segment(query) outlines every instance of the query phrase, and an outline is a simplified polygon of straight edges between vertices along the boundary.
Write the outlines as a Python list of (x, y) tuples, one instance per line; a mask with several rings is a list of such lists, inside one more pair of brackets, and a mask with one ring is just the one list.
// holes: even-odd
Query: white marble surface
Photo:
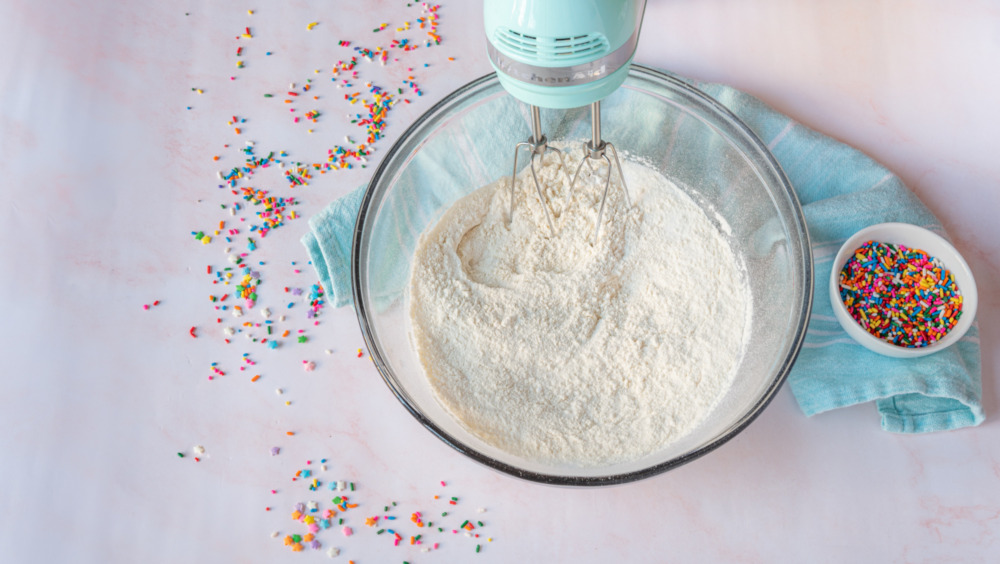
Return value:
[[(189, 232), (237, 223), (218, 207), (235, 199), (216, 187), (215, 171), (243, 162), (234, 145), (253, 138), (262, 151), (287, 148), (292, 158), (313, 161), (354, 129), (342, 117), (348, 106), (328, 84), (330, 66), (350, 52), (335, 41), (387, 45), (392, 28), (419, 16), (403, 2), (36, 2), (7, 0), (0, 10), (0, 151), (6, 161), (0, 229), (0, 292), (5, 320), (0, 327), (0, 562), (202, 562), (327, 561), (316, 550), (294, 555), (269, 533), (303, 531), (287, 515), (295, 501), (328, 500), (290, 478), (310, 460), (331, 459), (327, 478), (356, 480), (358, 508), (348, 513), (355, 536), (327, 530), (318, 538), (355, 562), (604, 562), (987, 562), (1000, 556), (1000, 436), (996, 379), (1000, 356), (1000, 168), (995, 133), (1000, 126), (1000, 8), (988, 1), (853, 0), (841, 2), (651, 0), (636, 61), (745, 89), (809, 126), (860, 148), (898, 173), (943, 221), (979, 283), (986, 423), (977, 428), (917, 437), (881, 432), (874, 406), (864, 405), (805, 419), (786, 388), (748, 430), (704, 459), (640, 483), (599, 490), (560, 489), (526, 483), (475, 465), (430, 435), (398, 405), (368, 360), (355, 358), (361, 339), (352, 310), (324, 310), (317, 327), (306, 322), (301, 304), (287, 311), (283, 286), (306, 287), (315, 281), (298, 240), (307, 224), (296, 218), (263, 240), (251, 260), (264, 261), (260, 303), (289, 316), (281, 328), (304, 329), (311, 340), (272, 351), (238, 336), (227, 346), (208, 294), (221, 295), (204, 266), (225, 266), (222, 240), (197, 245)], [(451, 2), (440, 8), (442, 45), (409, 53), (390, 65), (359, 64), (361, 78), (395, 89), (411, 67), (425, 95), (393, 110), (380, 153), (434, 100), (487, 71), (478, 2)], [(418, 509), (436, 519), (443, 503), (434, 494), (461, 497), (452, 514), (483, 519), (491, 544), (447, 534), (425, 534), (440, 550), (426, 554), (376, 535), (359, 521), (396, 499), (406, 534), (417, 532), (406, 516)], [(365, 180), (371, 169), (318, 175), (309, 186), (290, 190), (277, 174), (259, 176), (258, 187), (302, 200), (297, 212), (305, 217)], [(276, 99), (261, 97), (315, 76), (323, 116), (310, 136)], [(248, 118), (239, 137), (226, 123), (233, 115)], [(245, 45), (246, 69), (236, 69), (237, 46)], [(208, 381), (212, 361), (228, 375)], [(191, 447), (200, 443), (208, 452), (195, 463)], [(240, 372), (242, 353), (257, 363)], [(302, 371), (304, 359), (318, 363), (315, 372)], [(370, 31), (383, 21), (392, 26), (380, 35)], [(249, 25), (254, 39), (235, 39)]]

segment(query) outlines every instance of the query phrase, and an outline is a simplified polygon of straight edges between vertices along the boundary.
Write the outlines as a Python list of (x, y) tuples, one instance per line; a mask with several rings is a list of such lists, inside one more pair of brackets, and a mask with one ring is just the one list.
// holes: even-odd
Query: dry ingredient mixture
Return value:
[(508, 226), (509, 178), (483, 187), (456, 202), (422, 237), (414, 258), (409, 295), (412, 335), (417, 353), (436, 396), (475, 436), (507, 452), (543, 462), (585, 467), (640, 458), (682, 437), (700, 423), (729, 388), (744, 350), (751, 313), (751, 296), (740, 262), (717, 227), (692, 199), (653, 169), (632, 161), (623, 163), (633, 205), (628, 207), (615, 177), (599, 238), (593, 237), (606, 167), (582, 172), (587, 181), (568, 199), (568, 178), (552, 156), (538, 170), (545, 202), (551, 208), (557, 232), (552, 234), (528, 171), (518, 176), (512, 223)]

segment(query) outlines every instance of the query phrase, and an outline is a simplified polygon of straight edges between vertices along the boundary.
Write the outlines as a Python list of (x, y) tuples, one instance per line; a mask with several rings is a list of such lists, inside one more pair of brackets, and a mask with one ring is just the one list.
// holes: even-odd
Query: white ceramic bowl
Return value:
[[(860, 344), (877, 353), (891, 357), (908, 358), (918, 357), (934, 353), (949, 347), (960, 339), (972, 325), (976, 312), (978, 300), (977, 288), (970, 268), (956, 249), (943, 238), (928, 230), (915, 225), (902, 223), (884, 223), (867, 227), (857, 232), (845, 242), (834, 259), (829, 285), (830, 298), (835, 316), (849, 335)], [(921, 250), (939, 259), (952, 274), (963, 298), (962, 315), (954, 327), (941, 339), (926, 347), (908, 348), (892, 344), (869, 333), (853, 319), (841, 298), (839, 288), (839, 275), (843, 267), (858, 248), (872, 240)]]

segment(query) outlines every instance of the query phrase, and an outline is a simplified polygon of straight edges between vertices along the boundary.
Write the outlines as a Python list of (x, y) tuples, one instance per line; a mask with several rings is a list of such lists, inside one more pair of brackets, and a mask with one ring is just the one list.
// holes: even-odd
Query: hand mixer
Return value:
[(606, 153), (610, 148), (628, 205), (631, 204), (616, 147), (601, 139), (600, 102), (624, 82), (637, 45), (646, 0), (484, 0), (484, 16), (488, 54), (503, 87), (516, 98), (530, 106), (532, 136), (515, 146), (513, 171), (510, 186), (510, 211), (508, 225), (512, 219), (518, 154), (521, 148), (529, 149), (531, 173), (551, 231), (556, 233), (552, 218), (543, 196), (535, 169), (535, 158), (541, 159), (547, 151), (556, 152), (565, 171), (562, 152), (550, 146), (541, 128), (540, 107), (565, 109), (589, 105), (591, 109), (592, 138), (582, 146), (584, 154), (570, 183), (571, 196), (585, 162), (592, 167), (592, 161), (604, 161), (608, 169), (593, 237), (598, 238), (612, 174), (612, 162)]

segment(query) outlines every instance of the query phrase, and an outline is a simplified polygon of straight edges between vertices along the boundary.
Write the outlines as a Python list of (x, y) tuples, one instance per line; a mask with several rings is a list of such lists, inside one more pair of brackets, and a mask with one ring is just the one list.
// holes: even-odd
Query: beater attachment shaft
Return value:
[(514, 195), (517, 171), (518, 152), (523, 146), (531, 151), (530, 162), (530, 168), (537, 194), (542, 205), (549, 225), (551, 234), (555, 236), (555, 226), (548, 206), (545, 202), (536, 172), (535, 161), (536, 156), (543, 160), (545, 151), (552, 151), (559, 155), (560, 165), (565, 172), (566, 170), (562, 152), (557, 148), (548, 146), (546, 136), (541, 131), (540, 111), (538, 106), (530, 105), (532, 136), (525, 142), (518, 143), (515, 147), (514, 162), (510, 185), (510, 212), (507, 219), (508, 228), (513, 218), (514, 204)]
[(597, 242), (601, 226), (612, 174), (612, 162), (605, 153), (607, 148), (611, 150), (621, 183), (627, 206), (631, 206), (628, 190), (616, 149), (611, 143), (606, 142), (601, 139), (600, 101), (591, 103), (592, 131), (592, 139), (588, 142), (584, 142), (583, 147), (584, 156), (576, 170), (570, 185), (569, 197), (572, 197), (573, 191), (584, 163), (587, 163), (593, 173), (594, 169), (590, 161), (595, 160), (604, 160), (608, 168), (603, 193), (601, 200), (592, 244)]

